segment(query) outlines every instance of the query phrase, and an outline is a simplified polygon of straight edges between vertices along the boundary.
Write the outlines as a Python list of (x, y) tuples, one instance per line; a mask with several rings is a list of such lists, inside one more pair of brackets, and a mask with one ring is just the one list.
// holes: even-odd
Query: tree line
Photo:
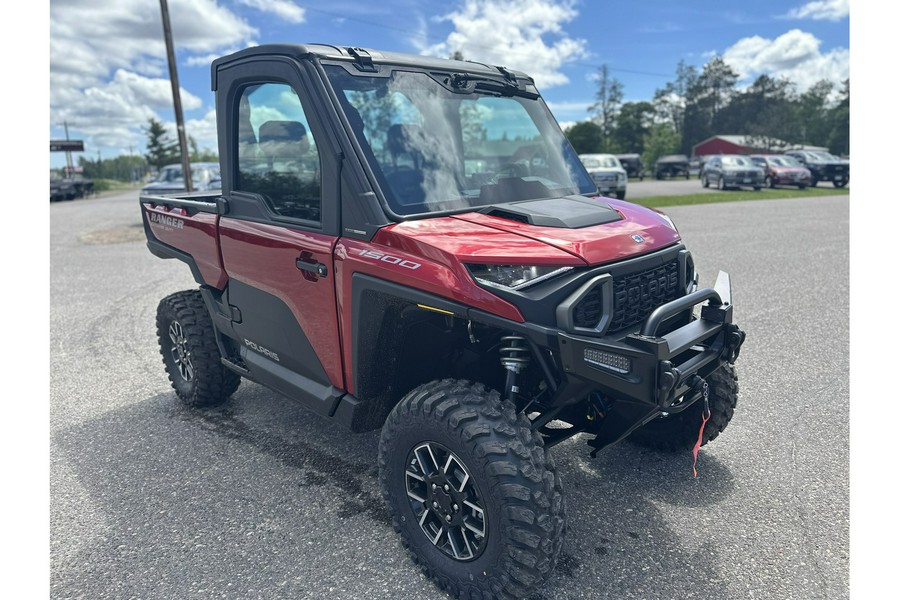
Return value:
[[(99, 155), (96, 160), (82, 155), (77, 158), (83, 177), (93, 179), (111, 179), (125, 182), (142, 180), (147, 174), (166, 165), (181, 163), (181, 156), (178, 141), (171, 136), (163, 124), (152, 117), (143, 131), (147, 137), (146, 155), (123, 155), (103, 160)], [(196, 141), (192, 136), (188, 136), (191, 162), (219, 162), (218, 154), (208, 149), (200, 149)]]
[(595, 102), (588, 108), (593, 117), (567, 128), (566, 135), (578, 153), (641, 154), (645, 165), (652, 165), (658, 157), (667, 154), (692, 154), (693, 146), (715, 135), (746, 135), (758, 148), (773, 148), (780, 142), (825, 147), (835, 154), (849, 154), (849, 78), (838, 87), (831, 81), (821, 80), (802, 93), (790, 79), (761, 75), (746, 89), (738, 89), (739, 74), (720, 57), (714, 57), (701, 68), (679, 61), (674, 79), (655, 91), (652, 101), (624, 102), (624, 85), (610, 74), (607, 64), (598, 69)]

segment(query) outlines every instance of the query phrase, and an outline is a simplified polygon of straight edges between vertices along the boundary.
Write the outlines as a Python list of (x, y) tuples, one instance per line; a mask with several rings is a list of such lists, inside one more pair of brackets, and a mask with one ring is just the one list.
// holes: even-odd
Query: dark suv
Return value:
[(831, 181), (835, 187), (842, 188), (848, 184), (850, 175), (849, 168), (849, 162), (824, 151), (796, 150), (784, 152), (786, 155), (795, 158), (812, 172), (810, 184), (813, 188), (821, 181)]
[(639, 180), (643, 181), (644, 175), (644, 167), (641, 155), (634, 153), (628, 154), (620, 154), (615, 156), (626, 171), (629, 178), (639, 178)]
[(764, 170), (753, 163), (748, 157), (739, 155), (718, 155), (709, 158), (704, 165), (701, 177), (702, 187), (708, 187), (715, 184), (719, 190), (736, 187), (751, 187), (755, 190), (760, 190), (764, 182)]
[(685, 179), (690, 179), (690, 159), (685, 155), (666, 155), (659, 158), (655, 164), (655, 177), (660, 180), (668, 178), (682, 177)]

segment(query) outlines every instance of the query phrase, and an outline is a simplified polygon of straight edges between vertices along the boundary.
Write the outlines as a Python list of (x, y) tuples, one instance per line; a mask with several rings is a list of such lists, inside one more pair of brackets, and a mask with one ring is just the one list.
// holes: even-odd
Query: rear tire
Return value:
[(771, 176), (767, 176), (765, 179), (765, 186), (768, 188), (774, 188), (775, 186), (774, 180), (773, 180)]
[(702, 186), (703, 188), (707, 188), (709, 187), (709, 183), (708, 178), (705, 174), (701, 179)]
[[(674, 452), (692, 449), (697, 440), (702, 418), (702, 400), (698, 400), (683, 412), (655, 419), (634, 432), (628, 439), (639, 445), (666, 452)], [(726, 364), (706, 378), (709, 388), (709, 403), (711, 416), (703, 431), (702, 446), (715, 439), (726, 428), (733, 416), (738, 401), (738, 379), (734, 365)]]
[(842, 188), (846, 186), (848, 182), (845, 179), (844, 181), (838, 182), (837, 181), (833, 182), (834, 187), (837, 188)]
[(157, 309), (157, 332), (164, 365), (173, 389), (184, 404), (193, 407), (206, 407), (221, 404), (237, 390), (241, 380), (240, 376), (223, 366), (211, 319), (198, 289), (175, 293), (163, 299)]
[(530, 595), (546, 581), (554, 567), (562, 545), (565, 526), (565, 512), (560, 481), (551, 456), (525, 416), (517, 412), (513, 404), (478, 383), (446, 379), (423, 384), (406, 395), (391, 412), (382, 430), (379, 451), (380, 478), (383, 494), (401, 541), (425, 573), (454, 597), (516, 599)]

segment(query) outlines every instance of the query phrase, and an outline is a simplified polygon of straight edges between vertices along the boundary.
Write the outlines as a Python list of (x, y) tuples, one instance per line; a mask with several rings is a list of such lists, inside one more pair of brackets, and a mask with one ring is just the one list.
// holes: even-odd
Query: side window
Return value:
[(245, 87), (241, 95), (238, 113), (238, 165), (237, 190), (260, 194), (274, 212), (282, 216), (321, 223), (321, 171), (317, 146), (299, 98), (290, 85), (278, 83), (267, 83)]

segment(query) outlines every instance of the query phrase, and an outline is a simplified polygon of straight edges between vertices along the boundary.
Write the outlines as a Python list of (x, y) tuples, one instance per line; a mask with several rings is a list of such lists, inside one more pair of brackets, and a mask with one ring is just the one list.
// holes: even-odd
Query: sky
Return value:
[[(374, 3), (339, 0), (168, 0), (187, 132), (202, 148), (217, 149), (213, 95), (210, 89), (210, 62), (217, 57), (248, 46), (269, 43), (321, 43), (358, 46), (379, 50), (446, 56), (458, 50), (465, 58), (521, 70), (532, 75), (558, 121), (564, 126), (590, 118), (588, 107), (595, 101), (597, 68), (607, 64), (610, 75), (622, 82), (626, 101), (651, 100), (655, 90), (672, 80), (679, 60), (701, 68), (712, 56), (722, 56), (740, 75), (744, 86), (761, 74), (790, 77), (800, 92), (822, 78), (839, 84), (849, 76), (849, 0), (757, 0), (753, 2), (721, 0), (643, 0), (639, 2), (588, 0), (383, 0)], [(159, 3), (154, 0), (118, 0), (100, 7), (94, 0), (51, 0), (49, 10), (50, 139), (65, 139), (65, 122), (71, 139), (84, 139), (86, 155), (92, 159), (144, 152), (148, 119), (162, 120), (174, 137), (174, 116)], [(50, 153), (51, 167), (65, 165), (64, 153)]]

